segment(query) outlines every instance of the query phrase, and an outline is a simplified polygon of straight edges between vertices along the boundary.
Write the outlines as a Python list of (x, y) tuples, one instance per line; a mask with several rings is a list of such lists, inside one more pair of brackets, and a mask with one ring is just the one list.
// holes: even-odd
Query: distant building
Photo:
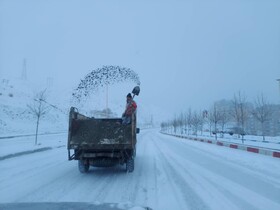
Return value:
[[(270, 120), (264, 122), (264, 135), (269, 136), (280, 136), (280, 105), (269, 105), (272, 112), (272, 115), (270, 116)], [(262, 135), (262, 132), (261, 123), (255, 119), (251, 114), (246, 125), (246, 130), (248, 134), (257, 135)]]
[[(269, 105), (272, 112), (272, 114), (270, 118), (271, 119), (264, 123), (264, 134), (267, 136), (280, 136), (280, 105), (279, 105), (271, 104), (273, 105)], [(247, 103), (249, 113), (248, 118), (245, 125), (245, 133), (251, 135), (262, 135), (262, 132), (261, 123), (255, 119), (255, 117), (251, 114), (252, 112), (253, 107), (252, 103)], [(234, 107), (232, 101), (228, 100), (221, 100), (216, 102), (219, 108), (219, 110), (225, 110), (229, 113), (230, 119), (227, 125), (228, 131), (232, 128), (238, 128), (235, 126), (237, 126), (235, 121), (233, 117), (232, 111)]]

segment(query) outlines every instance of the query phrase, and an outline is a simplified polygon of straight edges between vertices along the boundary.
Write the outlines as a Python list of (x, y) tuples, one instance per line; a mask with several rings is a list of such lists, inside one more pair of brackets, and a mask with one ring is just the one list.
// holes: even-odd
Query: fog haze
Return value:
[(96, 1), (70, 1), (0, 0), (0, 77), (20, 77), (22, 72), (23, 60), (26, 59), (27, 75), (28, 80), (44, 84), (47, 78), (52, 78), (55, 86), (59, 88), (75, 88), (79, 82), (87, 73), (104, 65), (118, 65), (132, 69), (139, 74), (141, 82), (141, 100), (172, 112), (177, 112), (191, 107), (199, 109), (208, 108), (214, 101), (222, 99), (232, 99), (235, 92), (242, 91), (247, 95), (249, 100), (253, 100), (258, 94), (263, 93), (271, 103), (279, 103), (280, 99), (277, 80), (280, 76), (280, 1), (274, 0), (258, 0), (254, 1), (244, 0), (229, 1), (217, 0), (210, 1), (198, 0), (127, 1), (123, 0), (117, 1), (110, 0)]

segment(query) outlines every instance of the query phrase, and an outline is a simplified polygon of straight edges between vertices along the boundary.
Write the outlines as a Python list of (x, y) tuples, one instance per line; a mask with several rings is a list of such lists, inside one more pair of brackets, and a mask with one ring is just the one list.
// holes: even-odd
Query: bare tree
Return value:
[(176, 115), (175, 115), (172, 121), (172, 125), (174, 130), (175, 135), (177, 133), (177, 129), (180, 125), (179, 119), (178, 119)]
[(201, 112), (202, 116), (203, 126), (206, 122), (206, 124), (210, 124), (207, 122), (209, 121), (208, 116), (208, 111), (206, 110), (204, 110)]
[(35, 116), (37, 121), (36, 122), (36, 132), (35, 141), (35, 145), (37, 145), (37, 140), (39, 124), (41, 117), (42, 117), (47, 114), (49, 110), (49, 106), (45, 103), (46, 99), (46, 90), (44, 90), (39, 92), (35, 95), (33, 103), (27, 105), (28, 109), (30, 110), (31, 114)]
[(224, 134), (226, 123), (227, 125), (230, 120), (230, 118), (228, 110), (227, 110), (224, 108), (219, 108), (220, 116), (221, 114), (221, 119), (219, 123), (221, 127), (222, 131), (222, 136), (223, 138)]
[(205, 115), (204, 113), (205, 118), (204, 116), (205, 121), (209, 128), (209, 133), (211, 137), (212, 135), (212, 121), (210, 119), (210, 114), (211, 114), (209, 110), (207, 110), (209, 111), (205, 110)]
[(187, 132), (188, 136), (189, 134), (189, 132), (191, 128), (192, 124), (192, 111), (190, 107), (187, 114), (186, 115)]
[(194, 131), (194, 133), (197, 137), (197, 134), (198, 130), (203, 128), (203, 119), (202, 115), (198, 114), (200, 113), (194, 112), (193, 111), (191, 123), (193, 127)]
[(204, 122), (204, 118), (203, 113), (201, 110), (198, 114), (199, 118), (199, 129), (201, 133), (202, 136), (203, 134)]
[(270, 109), (270, 105), (267, 101), (265, 97), (264, 97), (262, 93), (261, 95), (256, 98), (255, 105), (252, 114), (255, 118), (256, 120), (260, 122), (262, 131), (263, 141), (265, 141), (265, 131), (264, 126), (265, 122), (269, 121), (271, 117), (272, 113), (272, 110)]
[(160, 124), (161, 128), (162, 133), (163, 132), (167, 132), (168, 127), (168, 123), (167, 122), (163, 122)]
[(184, 116), (183, 112), (181, 112), (178, 118), (178, 122), (180, 129), (180, 134), (182, 135), (183, 134), (184, 126)]
[(183, 120), (184, 132), (186, 135), (187, 131), (187, 124), (188, 126), (187, 119), (187, 112), (184, 112), (183, 115)]
[(244, 143), (245, 127), (245, 122), (247, 121), (249, 114), (246, 98), (246, 97), (239, 92), (238, 91), (238, 96), (234, 95), (233, 104), (233, 110), (232, 114), (234, 118), (236, 121), (239, 132), (238, 131), (238, 136), (241, 135), (242, 137), (242, 143)]
[(222, 117), (220, 111), (219, 112), (218, 107), (216, 103), (215, 102), (212, 108), (211, 108), (209, 116), (209, 120), (211, 121), (214, 126), (214, 133), (216, 141), (217, 139), (217, 135), (218, 131), (217, 126), (220, 121), (221, 121)]

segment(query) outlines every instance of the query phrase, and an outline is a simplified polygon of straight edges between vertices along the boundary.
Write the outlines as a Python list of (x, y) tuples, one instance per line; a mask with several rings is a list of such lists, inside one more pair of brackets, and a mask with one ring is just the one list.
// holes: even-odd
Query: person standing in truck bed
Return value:
[(136, 112), (137, 106), (136, 102), (133, 99), (131, 94), (129, 93), (127, 96), (127, 100), (125, 112), (123, 113), (122, 118), (123, 119), (122, 124), (130, 124), (132, 119), (132, 115)]

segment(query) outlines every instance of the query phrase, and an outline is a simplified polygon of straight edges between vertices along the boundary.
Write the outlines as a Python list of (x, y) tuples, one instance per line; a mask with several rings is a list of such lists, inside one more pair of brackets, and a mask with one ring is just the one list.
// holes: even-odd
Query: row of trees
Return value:
[(255, 100), (254, 103), (249, 103), (246, 96), (240, 92), (237, 92), (231, 101), (215, 102), (208, 110), (198, 111), (192, 110), (190, 107), (186, 112), (182, 112), (178, 115), (175, 115), (173, 119), (161, 123), (161, 127), (162, 131), (167, 132), (179, 133), (184, 134), (190, 135), (191, 134), (195, 135), (206, 130), (210, 132), (210, 135), (214, 134), (217, 140), (217, 135), (219, 132), (222, 136), (225, 132), (227, 125), (231, 124), (231, 131), (226, 131), (231, 134), (235, 133), (242, 137), (242, 143), (244, 140), (244, 136), (246, 133), (246, 124), (249, 118), (254, 118), (261, 126), (261, 133), (263, 137), (263, 140), (265, 140), (265, 123), (269, 121), (272, 115), (272, 111), (271, 106), (263, 95), (264, 94), (259, 95)]

